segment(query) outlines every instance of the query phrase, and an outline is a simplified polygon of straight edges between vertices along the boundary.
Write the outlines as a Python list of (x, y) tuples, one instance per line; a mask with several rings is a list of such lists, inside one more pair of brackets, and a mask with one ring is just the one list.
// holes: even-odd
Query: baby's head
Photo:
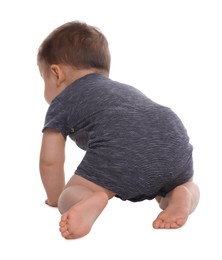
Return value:
[(88, 25), (85, 23), (77, 21), (73, 21), (64, 24), (53, 31), (49, 35), (43, 42), (39, 48), (37, 58), (39, 63), (43, 63), (50, 66), (53, 64), (58, 64), (67, 65), (75, 68), (79, 70), (84, 69), (92, 69), (92, 68), (105, 73), (105, 74), (109, 74), (111, 57), (110, 56), (109, 48), (107, 40), (98, 28)]

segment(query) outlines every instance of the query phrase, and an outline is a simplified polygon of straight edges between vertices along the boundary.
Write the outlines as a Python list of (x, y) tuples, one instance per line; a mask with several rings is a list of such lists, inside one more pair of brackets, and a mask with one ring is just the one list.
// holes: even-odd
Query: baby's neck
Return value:
[(99, 69), (92, 68), (88, 69), (82, 69), (70, 68), (72, 69), (68, 69), (67, 74), (67, 85), (68, 85), (77, 80), (89, 74), (96, 73), (98, 73), (108, 77), (109, 75), (109, 73), (107, 71)]

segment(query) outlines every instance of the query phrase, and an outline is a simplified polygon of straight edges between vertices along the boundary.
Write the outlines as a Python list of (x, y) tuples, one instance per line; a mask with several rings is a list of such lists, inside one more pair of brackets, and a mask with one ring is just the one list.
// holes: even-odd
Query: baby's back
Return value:
[[(76, 81), (57, 97), (55, 102), (59, 102), (62, 106), (63, 112), (66, 116), (65, 124), (66, 132), (77, 144), (81, 148), (88, 152), (77, 171), (87, 178), (91, 178), (91, 171), (96, 171), (98, 175), (97, 182), (105, 186), (105, 181), (100, 183), (103, 178), (109, 180), (108, 182), (120, 185), (118, 179), (121, 175), (122, 183), (131, 181), (139, 189), (143, 187), (145, 181), (144, 176), (149, 176), (150, 188), (158, 176), (165, 176), (162, 179), (163, 183), (158, 184), (160, 187), (171, 177), (181, 173), (191, 159), (192, 155), (192, 148), (186, 130), (178, 116), (170, 109), (154, 102), (134, 87), (114, 81), (100, 74), (90, 74)], [(127, 179), (123, 182), (124, 172), (127, 172)], [(120, 176), (115, 179), (113, 174)], [(119, 188), (125, 190), (124, 186)]]

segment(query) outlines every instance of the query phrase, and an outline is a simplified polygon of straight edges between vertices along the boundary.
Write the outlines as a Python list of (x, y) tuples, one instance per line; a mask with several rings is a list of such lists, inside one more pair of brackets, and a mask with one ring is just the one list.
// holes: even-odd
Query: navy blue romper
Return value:
[(164, 196), (175, 187), (185, 182), (193, 176), (192, 152), (193, 148), (189, 141), (186, 129), (181, 121), (175, 113), (169, 108), (161, 105), (151, 100), (134, 87), (114, 81), (104, 75), (98, 74), (89, 74), (74, 82), (53, 100), (48, 109), (45, 120), (45, 124), (43, 129), (50, 128), (61, 132), (66, 140), (67, 135), (75, 141), (78, 146), (86, 151), (84, 158), (74, 173), (86, 179), (112, 191), (121, 199), (135, 202), (147, 199), (150, 200), (154, 198), (158, 195)]

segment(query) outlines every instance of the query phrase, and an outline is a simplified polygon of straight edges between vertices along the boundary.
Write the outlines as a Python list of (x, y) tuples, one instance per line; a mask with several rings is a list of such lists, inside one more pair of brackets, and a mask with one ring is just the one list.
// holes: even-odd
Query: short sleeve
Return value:
[(61, 132), (65, 139), (66, 139), (67, 135), (68, 135), (67, 130), (67, 114), (65, 109), (62, 103), (56, 98), (55, 98), (50, 105), (46, 114), (44, 127), (43, 127), (42, 131), (43, 133), (46, 128), (50, 128), (55, 130)]

